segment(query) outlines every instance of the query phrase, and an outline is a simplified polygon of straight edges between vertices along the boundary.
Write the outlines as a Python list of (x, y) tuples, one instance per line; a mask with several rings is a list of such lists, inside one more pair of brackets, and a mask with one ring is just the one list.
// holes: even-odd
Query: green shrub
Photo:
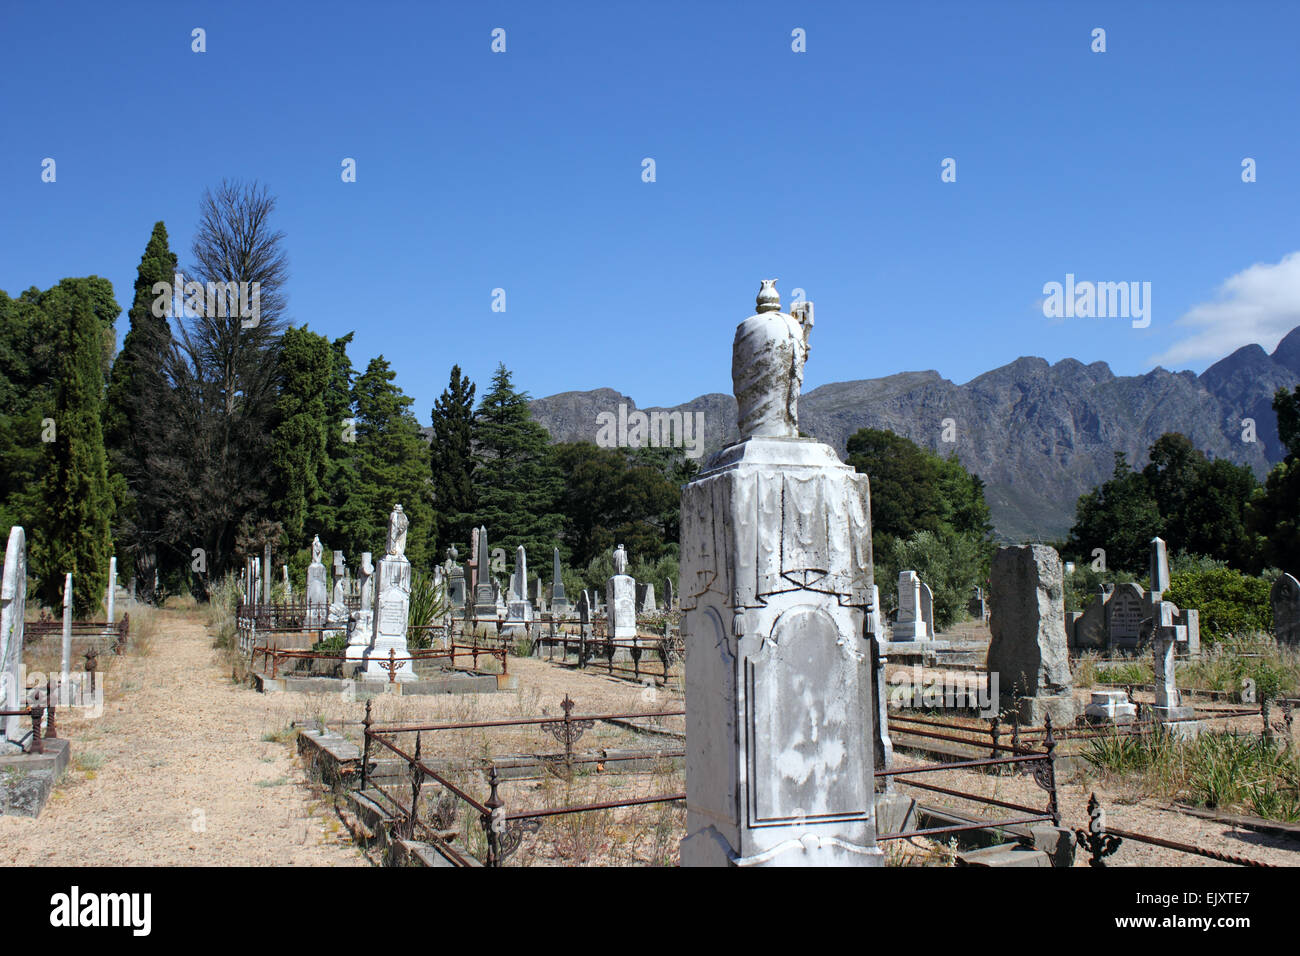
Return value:
[(1269, 599), (1270, 584), (1266, 581), (1222, 566), (1182, 572), (1172, 575), (1169, 589), (1163, 596), (1182, 608), (1199, 609), (1202, 641), (1208, 643), (1254, 632), (1270, 632), (1272, 628), (1272, 614)]
[[(981, 555), (980, 544), (972, 535), (945, 530), (937, 534), (930, 531), (919, 531), (904, 540), (893, 540), (889, 564), (900, 571), (913, 569), (932, 591), (935, 628), (941, 630), (964, 618), (971, 593), (980, 576)], [(897, 591), (897, 577), (890, 582), (876, 580), (883, 594)]]

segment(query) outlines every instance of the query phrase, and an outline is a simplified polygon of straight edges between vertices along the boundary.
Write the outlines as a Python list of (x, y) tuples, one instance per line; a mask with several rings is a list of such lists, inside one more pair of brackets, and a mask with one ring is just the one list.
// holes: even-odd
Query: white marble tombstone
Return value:
[(517, 548), (515, 568), (510, 580), (510, 592), (507, 607), (504, 633), (511, 636), (522, 635), (525, 631), (524, 625), (533, 621), (533, 608), (527, 597), (527, 562), (525, 549), (522, 545)]
[(116, 556), (110, 557), (109, 577), (105, 600), (106, 621), (111, 625), (115, 622), (115, 600), (117, 584), (117, 567)]
[(560, 554), (558, 547), (553, 549), (553, 581), (551, 591), (551, 609), (554, 614), (561, 615), (567, 614), (569, 610), (569, 605), (562, 580)]
[(65, 575), (65, 582), (63, 598), (63, 611), (60, 677), (61, 686), (66, 686), (70, 679), (72, 618), (73, 614), (73, 576), (70, 572)]
[(613, 639), (633, 639), (637, 637), (636, 618), (636, 580), (626, 573), (627, 565), (627, 554), (623, 545), (619, 544), (614, 553), (614, 564), (615, 574), (608, 579), (606, 584), (607, 636)]
[(915, 571), (905, 570), (900, 572), (898, 580), (898, 611), (892, 634), (892, 641), (919, 641), (927, 639), (926, 625), (922, 613), (922, 602), (921, 582)]
[(394, 673), (396, 681), (411, 681), (417, 679), (411, 661), (400, 659), (408, 656), (407, 639), (411, 585), (411, 566), (404, 554), (409, 521), (399, 503), (390, 516), (386, 553), (379, 563), (376, 574), (374, 628), (372, 641), (363, 656), (365, 663), (364, 678), (389, 681), (390, 651), (394, 652), (396, 667)]
[(932, 591), (926, 583), (920, 582), (920, 606), (921, 618), (924, 626), (927, 639), (933, 639), (935, 634)]
[(347, 660), (362, 660), (374, 633), (374, 569), (371, 552), (363, 552), (359, 569), (360, 609), (350, 615), (350, 625), (346, 655)]
[[(0, 709), (16, 710), (24, 707), (23, 654), (27, 566), (26, 561), (25, 530), (20, 526), (13, 526), (9, 535), (0, 590)], [(0, 754), (18, 752), (30, 733), (30, 723), (17, 716), (0, 717)]]
[(312, 560), (307, 570), (306, 602), (307, 606), (307, 627), (312, 628), (322, 627), (325, 623), (328, 600), (327, 583), (327, 571), (321, 560), (323, 553), (323, 546), (317, 534), (313, 540), (311, 548)]
[(475, 579), (473, 599), (473, 617), (485, 620), (493, 620), (497, 618), (497, 603), (491, 571), (491, 559), (488, 543), (488, 534), (485, 526), (481, 526), (476, 532), (475, 567)]
[(271, 544), (267, 541), (264, 545), (264, 551), (262, 561), (262, 602), (268, 604), (272, 603), (272, 577), (273, 573)]
[(741, 441), (719, 452), (682, 493), (680, 598), (689, 666), (685, 668), (687, 832), (680, 851), (683, 866), (881, 865), (874, 819), (873, 672), (863, 623), (873, 584), (868, 479), (840, 461), (832, 448), (798, 435), (797, 402), (813, 319), (810, 304), (791, 315), (782, 313), (772, 279), (763, 281), (756, 314), (738, 326), (733, 349), (732, 372)]
[(283, 588), (284, 602), (289, 604), (292, 599), (292, 587), (290, 581), (290, 577), (288, 563), (282, 565)]
[(637, 614), (654, 614), (658, 612), (653, 582), (646, 582), (637, 584)]

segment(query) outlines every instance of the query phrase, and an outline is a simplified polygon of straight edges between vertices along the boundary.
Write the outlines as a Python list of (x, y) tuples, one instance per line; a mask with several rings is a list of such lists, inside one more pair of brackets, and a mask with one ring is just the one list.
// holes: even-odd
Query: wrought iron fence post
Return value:
[(44, 750), (42, 738), (41, 723), (46, 709), (38, 703), (30, 708), (30, 712), (33, 726), (33, 734), (30, 752), (36, 754), (43, 754)]
[(571, 712), (575, 704), (566, 692), (566, 696), (562, 704), (564, 715), (564, 733), (566, 777), (571, 779), (573, 770), (572, 754), (573, 750), (573, 739), (571, 719)]
[(417, 736), (414, 754), (410, 762), (411, 786), (411, 806), (407, 829), (407, 838), (415, 840), (415, 830), (421, 789), (423, 781), (423, 769), (421, 765), (421, 734), (417, 730)]
[(1262, 721), (1262, 729), (1261, 740), (1265, 742), (1271, 742), (1273, 738), (1273, 734), (1270, 721), (1271, 715), (1271, 705), (1267, 695), (1262, 695), (1260, 701), (1260, 713)]
[(1105, 868), (1104, 858), (1118, 850), (1123, 841), (1119, 837), (1105, 833), (1105, 816), (1094, 791), (1088, 802), (1088, 809), (1090, 820), (1088, 828), (1075, 830), (1076, 843), (1090, 854), (1089, 867)]
[(366, 790), (368, 781), (369, 760), (371, 749), (371, 737), (372, 717), (371, 713), (372, 699), (366, 699), (365, 715), (363, 722), (363, 736), (364, 740), (361, 785), (360, 790)]
[(999, 752), (1000, 720), (999, 715), (995, 714), (992, 719), (990, 731), (992, 740), (992, 749), (990, 755), (990, 759), (997, 759)]
[(1048, 791), (1049, 795), (1048, 811), (1052, 818), (1054, 826), (1059, 827), (1061, 822), (1058, 799), (1055, 769), (1055, 754), (1057, 743), (1054, 737), (1051, 715), (1048, 713), (1045, 720), (1046, 732), (1045, 745), (1047, 757), (1046, 761), (1049, 785)]
[(1019, 718), (1019, 714), (1018, 709), (1012, 712), (1012, 747), (1013, 755), (1019, 755), (1020, 749)]
[(485, 805), (489, 812), (481, 816), (487, 843), (487, 867), (494, 868), (500, 866), (498, 827), (503, 831), (505, 825), (503, 803), (498, 792), (498, 777), (496, 767), (492, 765), (489, 772), (490, 795)]
[(53, 691), (56, 683), (53, 677), (47, 677), (46, 698), (45, 704), (47, 711), (46, 727), (44, 737), (48, 739), (57, 739), (56, 718), (56, 695)]

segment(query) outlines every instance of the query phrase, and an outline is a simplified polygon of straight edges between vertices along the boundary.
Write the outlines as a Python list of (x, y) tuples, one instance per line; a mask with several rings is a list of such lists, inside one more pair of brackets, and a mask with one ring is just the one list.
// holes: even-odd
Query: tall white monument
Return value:
[(680, 851), (683, 866), (803, 865), (872, 866), (883, 862), (875, 841), (872, 664), (863, 624), (870, 609), (873, 580), (868, 479), (840, 461), (831, 447), (798, 435), (797, 404), (813, 321), (811, 303), (801, 303), (792, 314), (782, 313), (773, 280), (763, 280), (756, 313), (739, 326), (734, 340), (732, 373), (741, 441), (717, 453), (682, 495), (680, 598), (689, 665), (686, 669), (687, 757), (687, 834)]
[(613, 560), (615, 574), (607, 580), (606, 589), (607, 617), (607, 634), (610, 639), (631, 639), (637, 637), (636, 618), (636, 580), (626, 573), (628, 563), (626, 550), (623, 544), (619, 544), (614, 553)]
[(404, 554), (409, 520), (398, 503), (390, 516), (386, 553), (377, 567), (375, 593), (374, 631), (372, 640), (364, 655), (366, 679), (390, 680), (390, 670), (394, 680), (401, 681), (416, 680), (411, 661), (401, 659), (408, 656), (407, 639), (411, 585), (411, 566)]
[(324, 627), (328, 601), (326, 569), (322, 562), (323, 546), (317, 534), (313, 540), (311, 547), (312, 560), (307, 570), (306, 598), (308, 627), (315, 628)]
[[(21, 526), (12, 526), (9, 535), (0, 590), (0, 710), (19, 710), (25, 705), (25, 688), (23, 682), (23, 654), (27, 565), (26, 560), (25, 531)], [(0, 754), (19, 752), (31, 732), (30, 723), (19, 716), (0, 717)]]

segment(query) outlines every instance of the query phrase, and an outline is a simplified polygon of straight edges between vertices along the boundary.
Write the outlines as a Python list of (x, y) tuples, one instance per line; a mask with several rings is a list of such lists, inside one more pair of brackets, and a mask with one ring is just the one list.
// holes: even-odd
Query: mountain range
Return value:
[[(888, 429), (940, 455), (956, 454), (965, 467), (983, 479), (997, 537), (1006, 541), (1049, 540), (1067, 535), (1078, 496), (1111, 476), (1115, 451), (1123, 451), (1136, 468), (1145, 464), (1148, 447), (1164, 432), (1181, 432), (1209, 456), (1249, 465), (1261, 479), (1284, 454), (1270, 402), (1277, 387), (1293, 388), (1300, 380), (1300, 330), (1299, 326), (1284, 337), (1271, 355), (1258, 345), (1244, 346), (1197, 375), (1190, 371), (1172, 372), (1159, 367), (1139, 376), (1116, 376), (1104, 361), (1085, 365), (1071, 358), (1052, 364), (1038, 357), (1022, 357), (958, 386), (932, 370), (824, 385), (803, 394), (799, 401), (800, 430), (832, 446), (843, 457), (848, 437), (861, 428)], [(637, 408), (632, 398), (610, 388), (560, 393), (530, 401), (532, 416), (558, 441), (597, 441), (599, 414)], [(645, 408), (642, 412), (703, 412), (705, 456), (737, 439), (736, 402), (730, 394), (709, 393), (678, 406)], [(1254, 442), (1250, 438), (1244, 419), (1254, 419)]]

